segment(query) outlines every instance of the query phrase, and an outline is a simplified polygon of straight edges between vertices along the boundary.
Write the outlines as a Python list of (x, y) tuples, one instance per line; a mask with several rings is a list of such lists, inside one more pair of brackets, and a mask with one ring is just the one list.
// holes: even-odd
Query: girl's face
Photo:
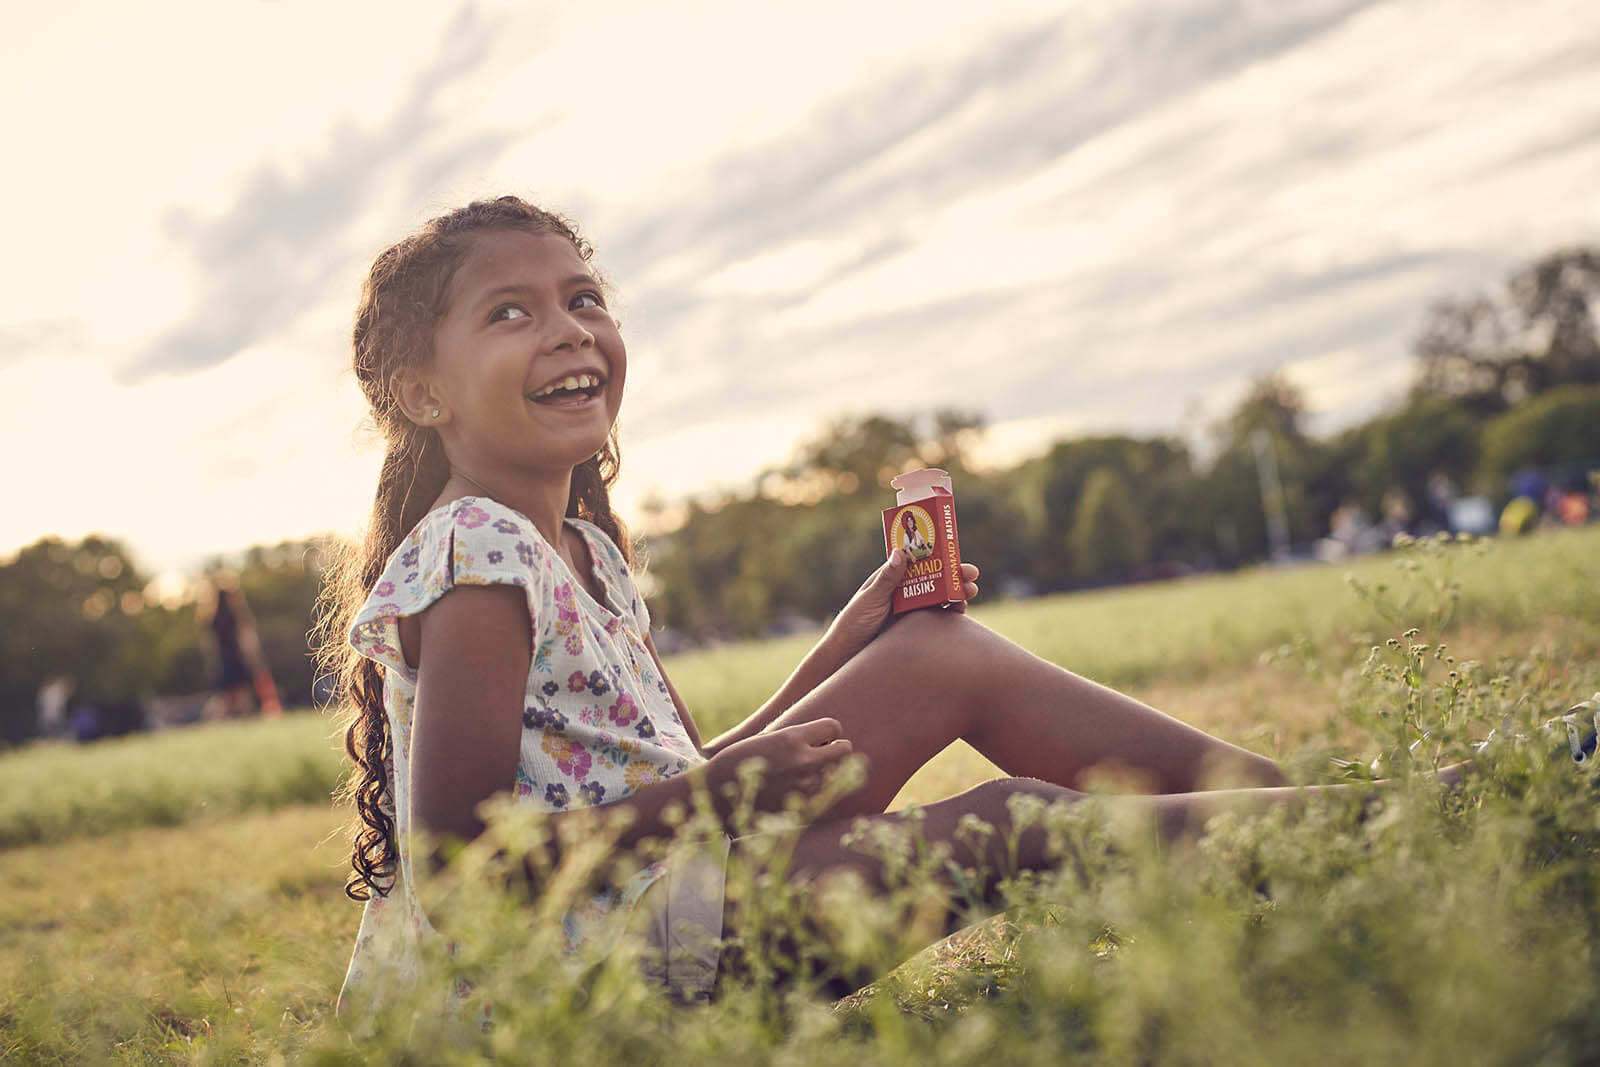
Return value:
[(433, 364), (421, 374), (442, 413), (437, 425), (453, 462), (475, 476), (492, 479), (537, 472), (562, 473), (587, 460), (603, 447), (620, 408), (626, 373), (626, 349), (597, 282), (571, 242), (558, 234), (496, 229), (479, 234), (446, 291), (446, 313), (435, 330)]

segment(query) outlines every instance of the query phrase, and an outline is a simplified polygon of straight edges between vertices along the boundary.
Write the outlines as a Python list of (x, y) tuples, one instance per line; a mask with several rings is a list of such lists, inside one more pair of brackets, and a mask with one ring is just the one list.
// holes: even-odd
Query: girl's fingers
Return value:
[(961, 574), (963, 581), (968, 583), (975, 582), (980, 575), (980, 571), (977, 565), (966, 562), (961, 563)]
[(842, 725), (837, 719), (824, 717), (808, 721), (789, 728), (794, 731), (796, 737), (807, 745), (814, 746), (824, 745), (842, 737)]
[(964, 583), (963, 587), (965, 595), (968, 600), (975, 599), (978, 595), (979, 589), (977, 584), (971, 581)]

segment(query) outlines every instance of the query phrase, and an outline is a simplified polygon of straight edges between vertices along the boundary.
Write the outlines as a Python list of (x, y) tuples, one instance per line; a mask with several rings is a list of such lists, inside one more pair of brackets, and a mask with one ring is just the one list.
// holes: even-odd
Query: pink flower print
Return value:
[(489, 521), (490, 515), (483, 509), (472, 504), (461, 509), (457, 514), (457, 522), (469, 529), (476, 528), (483, 525)]
[(567, 654), (576, 656), (582, 653), (583, 645), (581, 634), (577, 632), (573, 632), (567, 637), (564, 646)]
[(585, 691), (588, 687), (588, 682), (587, 675), (580, 669), (573, 672), (569, 678), (567, 683), (569, 690), (575, 693)]
[[(570, 585), (565, 585), (557, 590), (556, 601), (558, 608), (558, 616), (555, 628), (556, 634), (567, 635), (574, 633), (579, 622), (579, 615), (570, 596)], [(561, 595), (561, 590), (566, 590), (568, 594), (564, 599)]]
[(598, 706), (593, 706), (580, 709), (578, 716), (580, 722), (587, 725), (594, 726), (600, 724), (604, 716), (604, 712), (602, 708)]
[(615, 636), (621, 627), (621, 620), (617, 617), (613, 617), (605, 623), (605, 630), (608, 635)]
[(560, 771), (580, 782), (586, 779), (592, 764), (592, 759), (588, 751), (580, 744), (560, 734), (545, 732), (542, 741), (542, 749), (552, 757)]
[(377, 596), (387, 596), (392, 595), (395, 589), (394, 582), (386, 580), (377, 585), (374, 591)]
[(378, 612), (380, 617), (387, 618), (391, 618), (399, 616), (401, 612), (398, 604), (392, 602), (388, 602), (379, 606)]
[(625, 692), (619, 692), (617, 701), (610, 706), (608, 716), (611, 721), (619, 726), (627, 727), (639, 714), (639, 708), (631, 697)]

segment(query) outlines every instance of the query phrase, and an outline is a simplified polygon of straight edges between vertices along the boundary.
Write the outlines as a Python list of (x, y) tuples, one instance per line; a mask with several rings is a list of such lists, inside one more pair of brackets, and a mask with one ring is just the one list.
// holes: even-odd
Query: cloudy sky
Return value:
[(1408, 343), (1429, 300), (1482, 287), (1532, 255), (1600, 235), (1600, 7), (1589, 0), (1146, 0), (757, 4), (708, 0), (587, 4), (157, 0), (133, 6), (60, 0), (0, 12), (7, 256), (0, 263), (0, 435), (11, 503), (0, 515), (0, 555), (46, 534), (121, 536), (152, 570), (192, 567), (207, 554), (324, 530), (356, 532), (369, 507), (379, 453), (346, 366), (347, 331), (360, 279), (376, 251), (433, 214), (475, 197), (513, 191), (577, 217), (618, 289), (631, 354), (619, 506), (743, 484), (835, 414), (957, 405), (987, 414), (991, 458), (1009, 462), (1060, 436), (1093, 430), (1175, 431), (1221, 413), (1251, 377), (1281, 367), (1305, 389), (1323, 429), (1360, 418), (1394, 399), (1409, 379)]

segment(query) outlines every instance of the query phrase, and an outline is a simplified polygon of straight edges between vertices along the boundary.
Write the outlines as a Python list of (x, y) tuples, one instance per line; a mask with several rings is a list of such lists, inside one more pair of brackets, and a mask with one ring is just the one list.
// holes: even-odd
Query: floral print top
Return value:
[[(565, 521), (584, 541), (606, 603), (596, 601), (527, 517), (487, 497), (464, 497), (428, 513), (397, 548), (353, 624), (348, 639), (355, 650), (381, 664), (393, 755), (386, 769), (400, 859), (392, 890), (367, 901), (339, 1002), (340, 1015), (358, 1002), (375, 1009), (390, 989), (416, 986), (420, 942), (437, 936), (420, 908), (413, 889), (410, 838), (409, 757), (417, 675), (401, 653), (398, 620), (421, 612), (458, 585), (505, 584), (524, 588), (532, 624), (533, 653), (526, 685), (520, 750), (513, 787), (518, 801), (549, 812), (613, 802), (646, 785), (680, 773), (703, 760), (690, 739), (645, 643), (650, 618), (619, 550), (597, 526), (574, 518)], [(627, 882), (567, 911), (564, 926), (573, 952), (583, 947), (607, 916), (632, 905), (665, 868), (657, 862)], [(441, 990), (447, 1011), (452, 992)]]

